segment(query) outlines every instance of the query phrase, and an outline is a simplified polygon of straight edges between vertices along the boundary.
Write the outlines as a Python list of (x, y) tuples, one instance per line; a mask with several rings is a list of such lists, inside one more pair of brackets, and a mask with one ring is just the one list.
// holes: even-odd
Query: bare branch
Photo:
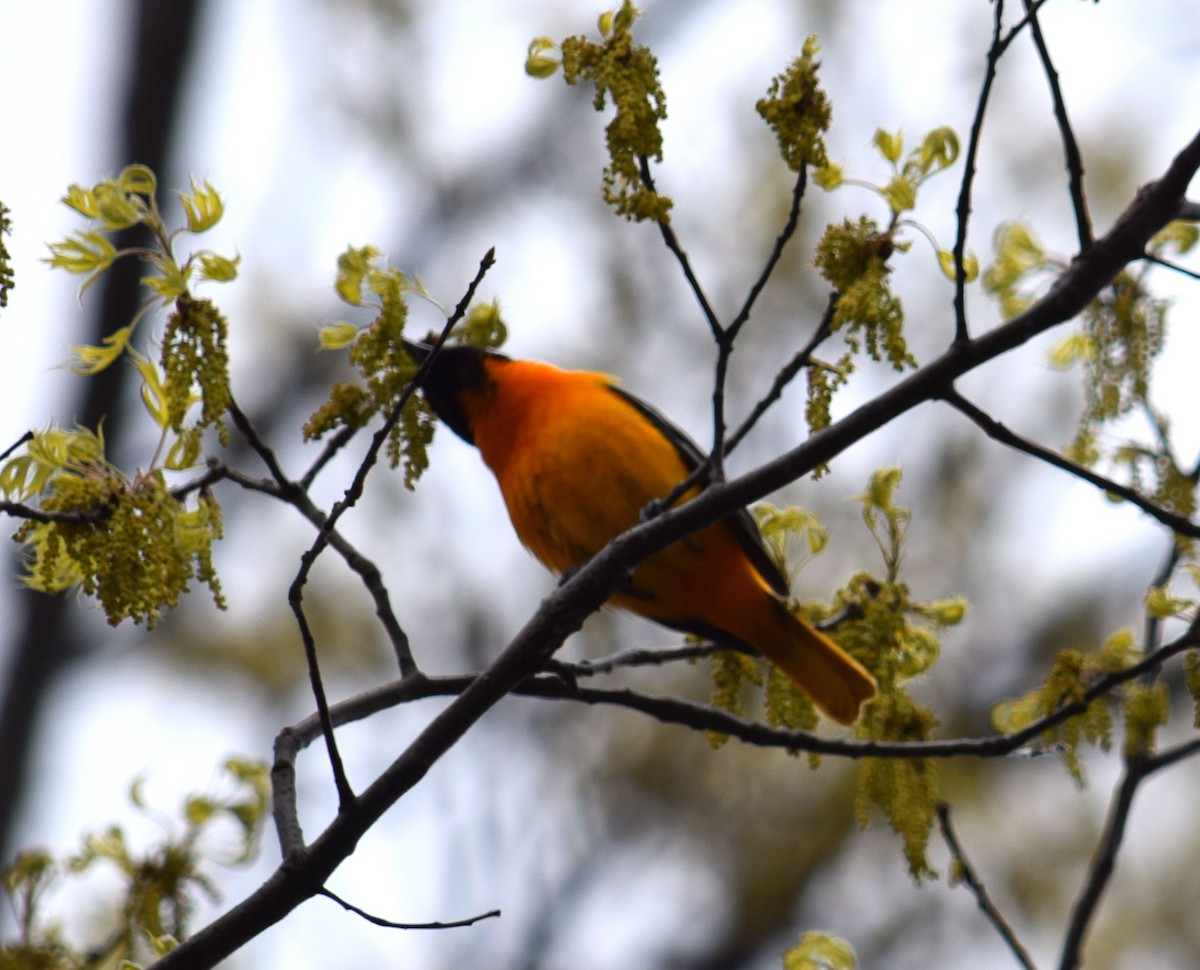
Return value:
[(0, 454), (0, 461), (7, 459), (13, 452), (23, 445), (33, 440), (35, 434), (31, 431), (27, 431)]
[(977, 159), (985, 112), (996, 75), (998, 62), (1008, 44), (999, 38), (1003, 20), (1004, 0), (996, 0), (993, 16), (993, 38), (987, 54), (984, 77), (969, 135), (963, 173), (956, 209), (957, 229), (953, 252), (955, 264), (955, 294), (953, 303), (955, 311), (955, 341), (961, 342), (969, 339), (965, 302), (966, 274), (964, 264), (969, 221), (971, 216), (974, 179), (977, 173)]
[(1090, 923), (1095, 914), (1114, 869), (1116, 857), (1123, 839), (1134, 796), (1146, 773), (1144, 761), (1138, 756), (1127, 761), (1124, 774), (1114, 793), (1104, 831), (1093, 857), (1085, 882), (1072, 910), (1060, 957), (1059, 970), (1073, 970), (1081, 965), (1083, 946)]
[(498, 908), (478, 915), (455, 921), (415, 923), (396, 922), (375, 916), (350, 903), (326, 888), (323, 888), (317, 893), (334, 901), (344, 909), (357, 915), (369, 922), (380, 927), (408, 930), (435, 930), (468, 927), (485, 919), (500, 917), (501, 912)]
[[(720, 344), (724, 332), (724, 328), (712, 307), (691, 265), (690, 260), (680, 243), (669, 221), (662, 220), (657, 223), (664, 242), (679, 264), (687, 282), (699, 304), (714, 339)], [(657, 193), (648, 158), (640, 155), (639, 162), (641, 179), (648, 190)]]
[(1082, 157), (1068, 115), (1057, 72), (1053, 64), (1038, 18), (1039, 5), (1031, 0), (1023, 0), (1035, 46), (1051, 91), (1054, 115), (1058, 125), (1069, 177), (1069, 190), (1076, 222), (1080, 252), (1085, 252), (1093, 243), (1093, 232), (1084, 189)]
[(949, 805), (944, 803), (937, 806), (937, 817), (942, 835), (957, 866), (957, 875), (975, 896), (978, 906), (1000, 935), (1021, 965), (1028, 970), (1036, 970), (1036, 965), (1011, 926), (1000, 912), (970, 863), (951, 823)]
[(1062, 470), (1108, 493), (1118, 496), (1136, 506), (1180, 535), (1200, 538), (1200, 524), (1193, 522), (1185, 516), (1163, 507), (1146, 498), (1133, 489), (1096, 473), (1056, 452), (1017, 434), (990, 416), (952, 389), (941, 398), (970, 419), (990, 437)]
[(757, 403), (744, 421), (727, 440), (726, 453), (731, 453), (773, 403), (780, 398), (784, 390), (809, 363), (815, 350), (832, 333), (832, 321), (837, 309), (839, 294), (835, 291), (830, 294), (825, 311), (813, 335), (808, 342), (777, 374), (767, 394)]

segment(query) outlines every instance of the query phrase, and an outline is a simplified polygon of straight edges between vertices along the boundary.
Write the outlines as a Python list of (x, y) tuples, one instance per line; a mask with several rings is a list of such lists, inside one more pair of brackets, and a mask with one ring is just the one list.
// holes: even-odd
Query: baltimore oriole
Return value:
[[(456, 434), (477, 447), (496, 478), (518, 537), (543, 564), (560, 576), (579, 567), (615, 537), (638, 523), (641, 512), (653, 501), (663, 499), (704, 460), (698, 447), (662, 415), (597, 372), (563, 370), (541, 362), (514, 360), (497, 353), (459, 346), (442, 349), (431, 365), (421, 390), (432, 409)], [(787, 582), (765, 548), (753, 519), (745, 509), (659, 552), (636, 568), (628, 585), (614, 594), (609, 602), (679, 631), (699, 635), (727, 647), (756, 651), (778, 666), (831, 718), (848, 725), (857, 718), (860, 705), (876, 693), (873, 677), (833, 642), (790, 611), (780, 599), (788, 594)], [(423, 360), (428, 348), (413, 344), (409, 351)], [(699, 492), (695, 487), (683, 496), (685, 501)]]

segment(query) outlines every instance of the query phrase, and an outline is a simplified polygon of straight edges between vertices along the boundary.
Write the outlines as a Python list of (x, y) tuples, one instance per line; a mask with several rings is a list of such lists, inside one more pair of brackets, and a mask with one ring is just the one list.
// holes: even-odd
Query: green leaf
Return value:
[(803, 934), (798, 943), (783, 955), (783, 970), (853, 970), (857, 965), (856, 955), (852, 946), (845, 940), (828, 933), (816, 931), (808, 931)]
[(879, 127), (874, 134), (873, 143), (885, 159), (894, 165), (898, 163), (903, 151), (903, 135), (899, 132), (892, 134)]
[(380, 253), (373, 245), (363, 247), (350, 247), (338, 257), (335, 289), (340, 299), (353, 306), (363, 306), (363, 288), (368, 276), (372, 271), (374, 261)]
[(940, 127), (928, 133), (924, 139), (918, 153), (921, 174), (930, 174), (952, 165), (957, 159), (959, 152), (959, 141), (956, 133), (951, 127)]
[(162, 275), (157, 276), (147, 276), (142, 278), (141, 283), (153, 291), (165, 303), (171, 303), (188, 293), (188, 279), (191, 274), (192, 266), (181, 267), (174, 259), (167, 256), (154, 256), (152, 261)]
[(96, 231), (79, 232), (63, 241), (48, 245), (52, 255), (47, 261), (52, 267), (64, 269), (72, 273), (94, 273), (102, 271), (108, 267), (118, 255), (116, 248), (104, 235)]
[(207, 179), (201, 185), (193, 178), (191, 182), (191, 194), (177, 193), (185, 212), (187, 230), (193, 233), (201, 233), (215, 226), (223, 216), (223, 203), (218, 192)]
[(812, 178), (816, 185), (824, 190), (829, 191), (838, 188), (844, 181), (844, 172), (841, 166), (831, 163), (827, 163), (813, 169)]
[(61, 202), (71, 208), (78, 213), (88, 218), (96, 218), (99, 214), (99, 209), (93, 192), (77, 184), (73, 184), (69, 187), (67, 195), (62, 198)]
[[(525, 67), (525, 71), (529, 76), (540, 79), (551, 77), (561, 65), (561, 61), (557, 58), (545, 56), (544, 51), (553, 49), (557, 46), (549, 37), (536, 37), (529, 45)], [(611, 13), (607, 16), (611, 18)]]
[(198, 277), (199, 281), (210, 280), (216, 282), (229, 282), (237, 278), (241, 256), (230, 259), (208, 250), (204, 250), (194, 254), (200, 263), (200, 272)]
[(340, 321), (336, 324), (321, 326), (318, 331), (319, 342), (321, 350), (335, 350), (344, 348), (354, 343), (360, 334), (359, 328), (347, 321)]
[(92, 375), (104, 370), (112, 364), (127, 347), (132, 330), (132, 325), (128, 325), (103, 338), (102, 346), (80, 345), (71, 348), (76, 362), (69, 368), (72, 372), (82, 375)]
[(906, 176), (896, 176), (881, 190), (883, 196), (895, 215), (915, 208), (917, 194), (917, 187), (914, 180)]

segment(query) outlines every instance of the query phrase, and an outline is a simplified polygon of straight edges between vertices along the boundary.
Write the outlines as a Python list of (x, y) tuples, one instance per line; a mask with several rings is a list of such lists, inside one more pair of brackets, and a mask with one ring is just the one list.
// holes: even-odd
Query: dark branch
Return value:
[(410, 930), (435, 930), (467, 927), (486, 919), (500, 917), (501, 911), (496, 909), (464, 919), (446, 922), (407, 923), (387, 920), (373, 915), (350, 903), (326, 888), (321, 888), (318, 893), (334, 901), (344, 909), (357, 915), (375, 925), (387, 928)]
[(1086, 252), (1093, 242), (1093, 232), (1084, 189), (1082, 157), (1068, 115), (1057, 72), (1053, 64), (1038, 18), (1039, 4), (1029, 0), (1024, 0), (1027, 15), (1034, 43), (1051, 91), (1054, 115), (1059, 128), (1069, 179), (1069, 190), (1076, 222), (1080, 252)]
[(957, 866), (957, 875), (973, 894), (980, 909), (999, 934), (1021, 965), (1028, 970), (1036, 970), (1036, 965), (1011, 926), (1000, 912), (970, 863), (951, 823), (949, 805), (941, 804), (936, 808), (939, 825), (944, 840)]
[[(714, 339), (720, 344), (724, 328), (712, 307), (691, 265), (690, 260), (680, 243), (669, 221), (664, 220), (656, 222), (664, 242), (679, 264), (687, 282), (700, 306)], [(648, 158), (640, 155), (639, 162), (641, 179), (648, 190), (657, 194)]]
[(1139, 757), (1127, 761), (1125, 772), (1114, 794), (1103, 834), (1097, 847), (1084, 884), (1073, 908), (1064, 941), (1058, 970), (1074, 970), (1082, 964), (1082, 950), (1089, 926), (1114, 870), (1116, 857), (1121, 845), (1135, 794), (1145, 775), (1145, 764)]
[(941, 398), (971, 420), (991, 438), (1041, 460), (1095, 486), (1103, 491), (1117, 496), (1129, 502), (1181, 535), (1200, 539), (1200, 525), (1180, 514), (1156, 504), (1133, 489), (1096, 473), (1056, 452), (1017, 434), (964, 398), (956, 390), (952, 389)]

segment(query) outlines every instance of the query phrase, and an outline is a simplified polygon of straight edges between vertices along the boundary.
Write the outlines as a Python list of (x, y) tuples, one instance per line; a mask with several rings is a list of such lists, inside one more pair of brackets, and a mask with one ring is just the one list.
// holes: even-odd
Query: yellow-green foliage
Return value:
[[(1083, 365), (1084, 410), (1067, 454), (1082, 465), (1094, 465), (1106, 456), (1127, 471), (1131, 486), (1164, 507), (1190, 517), (1196, 510), (1196, 484), (1170, 448), (1170, 424), (1154, 407), (1151, 398), (1153, 367), (1165, 344), (1168, 301), (1155, 297), (1149, 288), (1151, 263), (1121, 270), (1081, 315), (1082, 327), (1059, 342), (1052, 352), (1052, 362), (1061, 367)], [(1024, 310), (1037, 295), (1037, 281), (1066, 266), (1064, 259), (1048, 256), (1029, 228), (1016, 223), (1003, 226), (996, 235), (996, 261), (984, 275), (984, 287), (999, 297), (1004, 315), (1011, 317)], [(1187, 252), (1195, 246), (1200, 230), (1192, 223), (1172, 222), (1153, 238), (1147, 250), (1154, 256)], [(1126, 439), (1105, 450), (1100, 447), (1109, 426), (1132, 414), (1142, 415), (1151, 428), (1151, 444)]]
[[(235, 853), (218, 857), (226, 864), (249, 862), (256, 853), (263, 822), (269, 809), (269, 779), (266, 765), (230, 758), (223, 767), (231, 790), (225, 795), (192, 795), (184, 801), (182, 829), (168, 833), (161, 843), (141, 852), (131, 847), (122, 828), (115, 825), (86, 837), (80, 850), (60, 861), (41, 849), (22, 853), (3, 871), (3, 885), (17, 919), (17, 939), (0, 947), (0, 969), (20, 970), (115, 967), (132, 958), (157, 957), (173, 948), (185, 934), (197, 891), (213, 897), (216, 891), (203, 871), (205, 861), (215, 856), (201, 842), (221, 819), (233, 823), (238, 845)], [(78, 875), (99, 865), (117, 873), (124, 890), (119, 912), (114, 913), (116, 930), (87, 954), (72, 952), (58, 927), (46, 912), (47, 895), (61, 879)], [(144, 804), (140, 781), (132, 786), (130, 799), (139, 811), (159, 821), (162, 816)]]
[[(190, 191), (177, 193), (184, 215), (184, 226), (170, 230), (158, 208), (156, 175), (143, 165), (129, 165), (115, 178), (101, 180), (90, 188), (72, 184), (63, 201), (92, 225), (50, 246), (50, 265), (84, 276), (83, 290), (118, 259), (135, 255), (154, 270), (141, 281), (150, 295), (135, 318), (112, 331), (99, 346), (75, 347), (76, 372), (91, 375), (112, 365), (123, 353), (137, 358), (130, 339), (151, 306), (173, 307), (160, 345), (165, 411), (161, 426), (179, 435), (196, 435), (206, 427), (216, 427), (224, 445), (228, 440), (223, 418), (231, 400), (228, 369), (227, 330), (224, 318), (210, 301), (195, 299), (189, 286), (202, 281), (226, 282), (236, 278), (238, 260), (204, 249), (192, 252), (182, 262), (175, 256), (174, 241), (181, 232), (200, 234), (214, 227), (223, 215), (223, 204), (217, 191), (207, 182), (192, 181)], [(118, 250), (105, 234), (141, 225), (150, 235), (150, 246)], [(202, 403), (201, 416), (193, 429), (185, 428), (186, 412), (196, 399)]]
[[(1126, 669), (1140, 658), (1131, 631), (1121, 631), (1113, 636), (1094, 653), (1086, 654), (1079, 650), (1067, 649), (1059, 653), (1042, 687), (1023, 697), (1002, 702), (993, 711), (993, 722), (998, 730), (1009, 733), (1022, 729), (1067, 704), (1084, 702), (1087, 691), (1099, 678)], [(1107, 751), (1112, 743), (1113, 721), (1110, 697), (1092, 700), (1084, 711), (1044, 731), (1040, 737), (1048, 748), (1061, 750), (1068, 770), (1078, 784), (1083, 785), (1085, 780), (1080, 759), (1080, 744), (1086, 742)], [(1127, 725), (1131, 732), (1129, 742), (1140, 750), (1153, 741), (1153, 732), (1166, 712), (1158, 708), (1158, 701), (1148, 696), (1133, 700), (1134, 719)], [(1111, 697), (1131, 697), (1131, 688), (1127, 684)]]
[[(915, 703), (900, 684), (927, 671), (937, 660), (940, 640), (926, 624), (939, 628), (961, 622), (966, 605), (958, 599), (929, 602), (915, 601), (899, 577), (905, 534), (911, 517), (908, 509), (894, 503), (902, 475), (898, 468), (883, 468), (875, 473), (858, 499), (862, 503), (864, 521), (878, 543), (885, 568), (882, 579), (859, 572), (838, 593), (829, 612), (846, 617), (833, 632), (838, 643), (874, 673), (880, 695), (866, 706), (854, 732), (860, 737), (892, 741), (928, 740), (938, 722), (933, 712)], [(893, 759), (869, 758), (861, 763), (856, 811), (860, 823), (865, 824), (871, 806), (878, 806), (903, 841), (905, 854), (914, 878), (935, 875), (924, 854), (934, 820), (938, 798), (936, 763), (922, 759)]]
[(835, 330), (843, 329), (852, 352), (857, 353), (864, 345), (869, 356), (876, 361), (886, 359), (897, 370), (917, 364), (907, 349), (903, 333), (903, 309), (899, 300), (890, 290), (888, 260), (896, 248), (891, 234), (881, 232), (873, 219), (863, 216), (856, 223), (845, 219), (841, 225), (830, 225), (817, 246), (815, 264), (825, 278), (839, 293), (832, 325)]
[(1166, 684), (1160, 681), (1152, 684), (1132, 683), (1124, 689), (1123, 712), (1126, 723), (1125, 754), (1127, 758), (1149, 753), (1154, 749), (1159, 728), (1167, 723), (1169, 715), (1169, 699)]
[(1061, 263), (1050, 258), (1029, 227), (1021, 223), (1012, 222), (1003, 224), (996, 230), (994, 241), (996, 260), (984, 273), (982, 280), (984, 289), (999, 298), (1003, 315), (1007, 319), (1017, 316), (1031, 305), (1037, 295), (1034, 284), (1051, 270), (1063, 268)]
[(11, 234), (10, 210), (0, 201), (0, 307), (7, 306), (9, 294), (15, 284), (13, 271), (10, 260), (11, 258), (6, 245), (4, 237)]
[[(377, 414), (390, 414), (417, 372), (417, 365), (404, 347), (403, 334), (408, 315), (407, 293), (425, 294), (423, 288), (409, 280), (402, 271), (388, 265), (375, 247), (350, 247), (339, 257), (335, 288), (341, 300), (354, 307), (373, 307), (378, 313), (368, 326), (359, 328), (345, 322), (321, 329), (321, 346), (326, 349), (349, 347), (349, 359), (362, 378), (361, 384), (335, 383), (328, 401), (310, 417), (304, 428), (305, 440), (317, 439), (338, 428), (358, 429)], [(405, 486), (411, 488), (427, 465), (427, 446), (433, 434), (432, 416), (418, 395), (410, 395), (388, 437), (388, 456), (393, 468), (403, 462)]]
[[(900, 684), (927, 671), (937, 659), (940, 644), (935, 630), (961, 622), (966, 606), (960, 599), (925, 602), (915, 601), (899, 575), (910, 511), (894, 501), (902, 476), (898, 468), (882, 468), (872, 476), (864, 493), (858, 497), (866, 526), (877, 541), (885, 569), (881, 578), (862, 572), (855, 574), (827, 606), (811, 605), (803, 609), (811, 621), (838, 619), (828, 635), (876, 676), (880, 696), (866, 705), (854, 732), (858, 737), (892, 741), (927, 741), (938, 722), (934, 713), (916, 704)], [(878, 806), (901, 837), (911, 871), (916, 878), (933, 875), (924, 852), (935, 817), (938, 797), (936, 763), (923, 760), (870, 758), (861, 763), (856, 813), (865, 825), (871, 806)], [(780, 557), (797, 544), (810, 556), (824, 548), (826, 535), (819, 522), (807, 510), (765, 508), (755, 510), (773, 556)], [(764, 683), (767, 722), (775, 726), (810, 729), (818, 723), (814, 707), (781, 672), (771, 668)], [(712, 704), (740, 714), (747, 684), (763, 684), (759, 663), (734, 652), (714, 656)]]
[(1184, 662), (1184, 676), (1187, 689), (1194, 702), (1193, 726), (1200, 730), (1200, 652), (1192, 650), (1185, 655)]
[(25, 520), (13, 537), (25, 545), (29, 560), (25, 581), (34, 588), (53, 594), (79, 583), (86, 593), (97, 598), (111, 626), (129, 618), (153, 628), (162, 610), (174, 608), (194, 578), (208, 585), (218, 608), (225, 606), (211, 556), (211, 544), (221, 536), (220, 508), (210, 496), (202, 494), (191, 509), (172, 495), (160, 470), (143, 473), (131, 482), (112, 467), (98, 460), (86, 465), (64, 464), (50, 474), (40, 510), (57, 516), (47, 521)]
[[(756, 658), (741, 652), (732, 650), (722, 650), (714, 653), (711, 658), (711, 704), (740, 717), (745, 713), (744, 701), (746, 685), (760, 685), (763, 681), (760, 663)], [(711, 747), (718, 748), (728, 740), (728, 735), (718, 732), (709, 732), (708, 737)]]
[(560, 46), (561, 62), (544, 54), (557, 46), (547, 38), (536, 38), (531, 44), (525, 70), (534, 77), (549, 77), (561, 63), (565, 82), (573, 86), (581, 80), (590, 81), (596, 89), (592, 104), (598, 112), (604, 109), (610, 98), (616, 112), (605, 130), (609, 161), (603, 176), (604, 199), (619, 214), (631, 220), (668, 221), (672, 200), (650, 189), (642, 180), (640, 167), (642, 159), (662, 161), (662, 136), (658, 125), (666, 116), (666, 98), (659, 81), (656, 58), (648, 48), (633, 43), (631, 28), (640, 13), (629, 0), (625, 0), (619, 10), (602, 15), (599, 24), (603, 39), (599, 44), (580, 36), (567, 37)]
[(820, 169), (828, 165), (823, 136), (831, 124), (832, 110), (828, 97), (820, 86), (817, 70), (820, 64), (815, 58), (819, 48), (815, 36), (809, 36), (804, 43), (801, 56), (795, 59), (786, 71), (772, 80), (766, 96), (756, 103), (756, 110), (776, 135), (782, 158), (793, 172), (799, 172), (808, 165)]
[(500, 348), (507, 341), (507, 326), (502, 319), (498, 301), (494, 300), (489, 302), (477, 304), (471, 307), (464, 320), (454, 329), (453, 336), (455, 340), (466, 345), (489, 349)]
[[(937, 876), (926, 857), (926, 848), (935, 817), (938, 800), (938, 766), (935, 760), (916, 758), (864, 758), (860, 766), (855, 812), (860, 825), (867, 825), (872, 806), (882, 809), (890, 825), (901, 837), (910, 872), (915, 879)], [(938, 722), (933, 712), (916, 704), (905, 691), (895, 688), (884, 692), (868, 705), (859, 732), (881, 740), (898, 741), (927, 741)]]
[(227, 349), (228, 327), (225, 318), (211, 301), (180, 296), (168, 318), (163, 336), (160, 362), (165, 376), (164, 385), (167, 397), (169, 427), (177, 433), (182, 433), (187, 412), (193, 400), (192, 387), (199, 387), (202, 406), (198, 427), (216, 426), (222, 445), (228, 445), (228, 433), (222, 418), (232, 402)]
[(824, 932), (808, 931), (803, 934), (797, 944), (784, 953), (782, 962), (783, 970), (853, 970), (857, 965), (856, 956), (852, 946), (842, 938)]

